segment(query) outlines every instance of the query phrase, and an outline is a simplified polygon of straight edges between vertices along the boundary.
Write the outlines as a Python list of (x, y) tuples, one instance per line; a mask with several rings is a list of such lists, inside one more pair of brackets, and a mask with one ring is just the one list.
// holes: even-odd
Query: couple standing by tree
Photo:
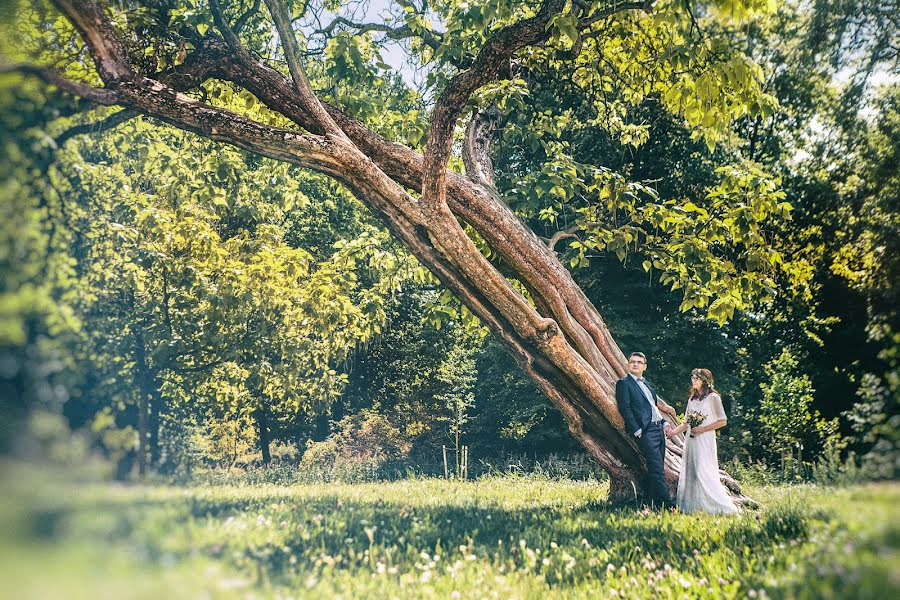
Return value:
[[(662, 412), (676, 417), (675, 409), (657, 397), (656, 391), (642, 378), (648, 362), (642, 352), (633, 352), (628, 361), (628, 374), (616, 383), (616, 401), (625, 422), (626, 431), (635, 437), (647, 464), (647, 493), (652, 503), (664, 507), (676, 506), (685, 513), (698, 511), (720, 514), (731, 514), (739, 512), (721, 481), (719, 475), (715, 430), (727, 424), (720, 395), (714, 390), (712, 373), (705, 369), (694, 369), (691, 375), (691, 388), (686, 410), (685, 422), (673, 428), (663, 419)], [(673, 502), (664, 478), (664, 463), (666, 448), (666, 439), (686, 431), (690, 432), (684, 444), (682, 467), (677, 488), (676, 502)]]

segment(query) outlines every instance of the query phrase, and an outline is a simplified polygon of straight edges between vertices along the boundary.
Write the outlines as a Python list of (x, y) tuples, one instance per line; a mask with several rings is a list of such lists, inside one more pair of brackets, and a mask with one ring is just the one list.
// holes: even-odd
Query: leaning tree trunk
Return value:
[[(454, 127), (466, 101), (477, 88), (495, 79), (517, 50), (547, 39), (549, 19), (566, 4), (558, 0), (548, 0), (534, 17), (503, 28), (490, 38), (470, 67), (452, 79), (435, 105), (426, 155), (385, 139), (337, 109), (317, 99), (305, 78), (287, 12), (277, 0), (266, 0), (283, 45), (292, 79), (261, 62), (241, 45), (213, 0), (210, 4), (221, 39), (211, 34), (193, 40), (197, 47), (180, 68), (158, 81), (136, 73), (103, 11), (91, 0), (54, 0), (82, 36), (106, 88), (92, 88), (41, 69), (24, 69), (67, 91), (104, 105), (118, 105), (189, 131), (269, 157), (317, 170), (343, 183), (377, 216), (390, 232), (501, 340), (524, 370), (563, 414), (570, 432), (610, 476), (610, 498), (620, 500), (643, 496), (646, 465), (632, 436), (627, 434), (614, 397), (615, 381), (626, 374), (625, 357), (609, 333), (606, 324), (549, 246), (524, 224), (496, 194), (489, 156), (489, 140), (496, 120), (477, 118), (470, 123), (464, 146), (465, 178), (446, 169)], [(227, 110), (211, 106), (176, 92), (211, 76), (229, 81), (253, 93), (267, 107), (284, 115), (302, 129), (284, 129), (264, 125)], [(529, 293), (530, 301), (521, 295), (480, 252), (463, 230), (463, 222), (478, 232)], [(665, 462), (665, 479), (673, 488), (680, 470), (681, 443), (670, 441)], [(612, 6), (607, 14), (635, 7), (627, 4)]]

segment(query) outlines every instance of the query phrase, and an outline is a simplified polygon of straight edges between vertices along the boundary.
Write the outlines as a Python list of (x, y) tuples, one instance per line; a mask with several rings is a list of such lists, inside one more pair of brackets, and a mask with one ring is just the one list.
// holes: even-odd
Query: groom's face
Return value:
[(631, 356), (628, 362), (628, 368), (629, 372), (637, 377), (641, 377), (646, 369), (646, 363), (645, 359), (639, 356)]

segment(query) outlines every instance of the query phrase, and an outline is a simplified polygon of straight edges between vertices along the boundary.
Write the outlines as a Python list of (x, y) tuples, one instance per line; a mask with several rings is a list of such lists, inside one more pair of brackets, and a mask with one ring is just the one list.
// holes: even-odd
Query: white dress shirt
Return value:
[[(633, 378), (640, 388), (651, 406), (652, 421), (655, 422), (662, 420), (662, 417), (653, 399), (653, 396), (649, 389), (644, 382), (644, 378), (639, 378), (629, 372), (629, 376)], [(642, 429), (638, 429), (634, 434), (636, 437), (640, 437), (642, 433)]]

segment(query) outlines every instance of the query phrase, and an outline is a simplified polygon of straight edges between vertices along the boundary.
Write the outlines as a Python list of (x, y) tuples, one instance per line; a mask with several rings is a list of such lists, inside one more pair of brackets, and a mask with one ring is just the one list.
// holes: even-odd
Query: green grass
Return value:
[(656, 598), (730, 597), (817, 598), (883, 598), (900, 596), (897, 509), (900, 484), (834, 488), (806, 486), (756, 488), (747, 490), (763, 507), (734, 518), (649, 512), (608, 506), (603, 484), (521, 478), (486, 479), (470, 483), (418, 480), (376, 484), (233, 487), (172, 487), (60, 483), (51, 473), (7, 468), (0, 510), (0, 574), (8, 598), (294, 597), (589, 598), (605, 597)]

